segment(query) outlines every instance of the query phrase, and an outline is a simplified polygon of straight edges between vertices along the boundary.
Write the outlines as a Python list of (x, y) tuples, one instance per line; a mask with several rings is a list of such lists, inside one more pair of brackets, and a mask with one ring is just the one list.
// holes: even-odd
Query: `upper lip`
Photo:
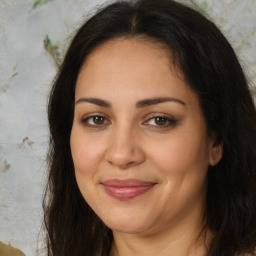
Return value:
[(103, 181), (102, 184), (106, 186), (119, 187), (132, 187), (147, 186), (151, 186), (156, 184), (156, 182), (145, 181), (136, 179), (124, 179), (126, 180), (120, 179), (111, 179), (109, 180)]

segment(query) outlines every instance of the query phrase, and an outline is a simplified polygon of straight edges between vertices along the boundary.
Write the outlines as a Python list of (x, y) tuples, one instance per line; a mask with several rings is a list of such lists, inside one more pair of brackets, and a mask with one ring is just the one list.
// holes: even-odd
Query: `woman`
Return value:
[(51, 138), (49, 154), (49, 180), (44, 203), (48, 248), (48, 255), (163, 255), (197, 255), (225, 256), (232, 255), (255, 255), (256, 237), (256, 113), (244, 74), (230, 45), (215, 25), (196, 11), (170, 0), (140, 0), (135, 2), (118, 2), (106, 7), (91, 18), (79, 29), (70, 46), (53, 86), (49, 103), (49, 119)]

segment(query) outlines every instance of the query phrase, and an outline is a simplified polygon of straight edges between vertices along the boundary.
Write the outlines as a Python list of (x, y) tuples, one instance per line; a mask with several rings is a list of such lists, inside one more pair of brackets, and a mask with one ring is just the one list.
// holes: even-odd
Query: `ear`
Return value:
[(209, 150), (209, 164), (212, 166), (216, 166), (221, 159), (223, 155), (223, 144), (221, 143), (216, 142), (215, 140), (211, 139), (209, 147), (210, 147)]

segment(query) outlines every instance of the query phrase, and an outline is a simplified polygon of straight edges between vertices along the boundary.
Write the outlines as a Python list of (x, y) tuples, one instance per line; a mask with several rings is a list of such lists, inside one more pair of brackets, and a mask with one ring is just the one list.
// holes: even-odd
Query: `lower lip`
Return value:
[(120, 200), (128, 200), (134, 198), (143, 194), (152, 189), (155, 184), (151, 184), (146, 186), (124, 186), (126, 187), (120, 186), (121, 187), (116, 186), (112, 186), (104, 185), (103, 183), (103, 186), (108, 195), (110, 195), (110, 196)]

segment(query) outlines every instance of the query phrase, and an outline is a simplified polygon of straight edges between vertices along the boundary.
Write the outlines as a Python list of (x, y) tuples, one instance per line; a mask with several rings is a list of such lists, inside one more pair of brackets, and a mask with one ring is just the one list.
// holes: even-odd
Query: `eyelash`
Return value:
[[(177, 120), (173, 118), (168, 117), (164, 115), (155, 115), (143, 122), (143, 125), (148, 125), (154, 128), (167, 128), (173, 126), (177, 124)], [(107, 123), (111, 123), (111, 122), (107, 120), (107, 118), (101, 115), (90, 115), (92, 116), (88, 116), (82, 119), (82, 123), (89, 127), (96, 128), (103, 128), (106, 124)], [(93, 123), (94, 122), (93, 118), (98, 118), (103, 119), (103, 123), (101, 124), (90, 124), (89, 122), (91, 119)], [(157, 119), (163, 119), (160, 121), (162, 121), (166, 122), (162, 125), (158, 125), (150, 124), (151, 121), (154, 120), (155, 124)]]
[[(88, 116), (82, 119), (82, 123), (89, 127), (96, 128), (98, 128), (103, 127), (107, 119), (107, 118), (103, 116), (98, 114), (97, 116), (97, 114), (95, 115)], [(92, 122), (94, 118), (101, 118), (105, 121), (104, 122), (103, 124), (90, 124), (89, 121), (92, 120)]]
[[(173, 126), (177, 124), (177, 120), (174, 119), (164, 115), (155, 115), (150, 118), (145, 122), (143, 122), (143, 124), (147, 124), (155, 128), (167, 128)], [(157, 121), (157, 119), (163, 119), (160, 121), (162, 121), (166, 122), (162, 125), (158, 125), (156, 124), (154, 125), (148, 123), (153, 120), (155, 124)]]

